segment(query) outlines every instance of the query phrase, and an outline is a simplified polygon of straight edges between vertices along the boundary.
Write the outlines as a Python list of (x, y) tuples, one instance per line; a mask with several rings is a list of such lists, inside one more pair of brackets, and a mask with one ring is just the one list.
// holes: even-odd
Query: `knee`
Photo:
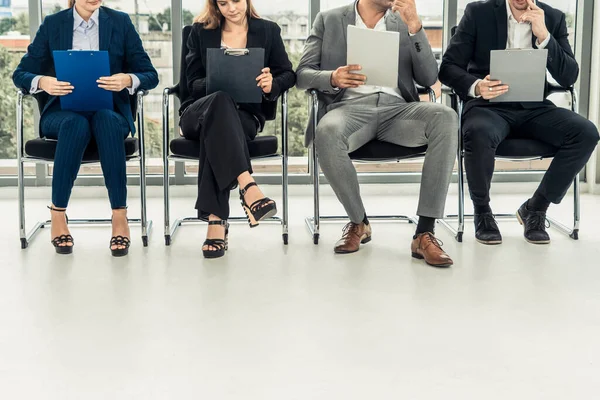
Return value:
[(74, 114), (65, 118), (62, 122), (61, 127), (61, 131), (60, 135), (63, 136), (66, 134), (69, 135), (75, 135), (79, 137), (88, 138), (91, 136), (90, 130), (90, 126), (88, 120), (84, 117), (78, 114)]
[(123, 124), (119, 120), (123, 118), (120, 114), (111, 110), (103, 109), (97, 111), (92, 118), (92, 122), (91, 122), (94, 132), (100, 132), (100, 135), (95, 135), (97, 140), (98, 137), (105, 138), (116, 138), (123, 139), (125, 133), (123, 131), (122, 126)]
[(462, 131), (464, 146), (467, 151), (474, 149), (485, 149), (489, 148), (494, 149), (499, 145), (500, 141), (497, 134), (494, 132), (493, 128), (484, 123), (470, 123), (464, 125)]
[(100, 126), (104, 124), (113, 124), (113, 123), (119, 115), (114, 111), (106, 109), (102, 109), (97, 111), (92, 118), (92, 124), (95, 126)]
[(581, 145), (583, 147), (592, 151), (598, 143), (600, 136), (596, 127), (592, 122), (586, 119), (581, 125), (578, 135), (577, 134), (578, 141)]
[(223, 91), (218, 91), (207, 96), (210, 101), (213, 107), (228, 107), (232, 106), (236, 109), (236, 104), (231, 95)]
[(317, 127), (315, 135), (315, 145), (318, 153), (320, 154), (329, 150), (342, 147), (345, 143), (347, 147), (347, 145), (340, 131), (340, 127), (333, 123), (326, 120), (322, 120)]
[(437, 103), (434, 107), (434, 111), (433, 116), (430, 122), (432, 127), (431, 132), (449, 146), (455, 148), (458, 144), (458, 117), (455, 111), (449, 107)]

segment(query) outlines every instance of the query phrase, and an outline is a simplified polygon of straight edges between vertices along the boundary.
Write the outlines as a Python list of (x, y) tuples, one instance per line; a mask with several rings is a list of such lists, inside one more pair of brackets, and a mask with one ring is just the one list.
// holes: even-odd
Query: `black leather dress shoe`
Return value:
[(474, 219), (476, 234), (475, 233), (476, 240), (480, 243), (488, 245), (496, 245), (502, 243), (502, 236), (497, 225), (494, 217), (492, 213), (488, 211), (488, 213), (475, 214)]
[(524, 237), (529, 243), (536, 244), (550, 244), (550, 238), (546, 230), (546, 213), (542, 211), (533, 211), (526, 209), (527, 201), (518, 209), (517, 213), (517, 217), (521, 225), (524, 225)]

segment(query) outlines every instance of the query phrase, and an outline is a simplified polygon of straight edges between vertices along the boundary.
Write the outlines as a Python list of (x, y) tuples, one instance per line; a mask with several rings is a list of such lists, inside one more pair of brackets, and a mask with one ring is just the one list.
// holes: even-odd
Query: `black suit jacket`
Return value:
[[(279, 26), (275, 23), (267, 20), (251, 18), (248, 22), (247, 48), (265, 48), (265, 65), (270, 68), (273, 79), (272, 90), (270, 94), (264, 96), (262, 104), (239, 104), (240, 108), (250, 112), (258, 118), (262, 127), (267, 116), (275, 115), (276, 102), (280, 94), (293, 87), (296, 81), (296, 77), (286, 51), (280, 32)], [(190, 95), (188, 99), (182, 100), (181, 112), (199, 98), (206, 96), (206, 74), (207, 48), (221, 48), (221, 28), (213, 29), (205, 29), (202, 23), (194, 23), (187, 42), (188, 52), (186, 59), (186, 73), (188, 89)]]
[[(464, 100), (469, 100), (468, 94), (470, 88), (477, 79), (482, 79), (490, 73), (490, 50), (505, 50), (508, 32), (507, 19), (506, 0), (488, 0), (486, 1), (469, 3), (465, 9), (465, 13), (443, 57), (440, 69), (439, 78), (441, 82), (450, 87)], [(579, 68), (569, 43), (564, 13), (538, 1), (537, 5), (545, 12), (545, 23), (551, 37), (547, 46), (548, 51), (547, 68), (556, 81), (563, 87), (570, 87), (576, 82), (579, 72)], [(477, 99), (466, 104), (465, 111), (469, 105), (490, 103), (482, 99)], [(537, 38), (532, 34), (532, 46), (537, 49), (536, 43)]]

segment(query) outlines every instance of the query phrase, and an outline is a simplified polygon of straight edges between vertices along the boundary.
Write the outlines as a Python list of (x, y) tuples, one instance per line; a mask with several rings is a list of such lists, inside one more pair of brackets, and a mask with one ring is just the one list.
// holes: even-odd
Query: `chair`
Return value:
[[(496, 151), (496, 159), (510, 161), (527, 161), (540, 160), (554, 157), (558, 149), (548, 144), (534, 139), (516, 138), (510, 136), (501, 142)], [(465, 201), (464, 196), (464, 149), (462, 133), (462, 115), (464, 103), (452, 89), (443, 86), (443, 93), (450, 96), (452, 106), (457, 112), (459, 119), (459, 127), (458, 131), (459, 137), (458, 163), (459, 169), (458, 177), (459, 183), (459, 200), (458, 215), (448, 215), (445, 219), (458, 219), (458, 229), (455, 237), (457, 241), (462, 242), (465, 217), (473, 218), (473, 214), (465, 215), (464, 208)], [(550, 217), (546, 217), (551, 226), (575, 240), (579, 239), (580, 207), (580, 186), (578, 173), (574, 180), (574, 212), (573, 227), (569, 228), (564, 224)], [(574, 112), (578, 112), (577, 99), (577, 92), (573, 87), (565, 88), (549, 83), (547, 96), (557, 93), (566, 93), (570, 98), (570, 109)], [(516, 218), (516, 214), (500, 213), (494, 215), (498, 219), (511, 219)], [(457, 31), (455, 26), (451, 31), (452, 36)]]
[[(424, 157), (428, 146), (411, 148), (398, 145), (377, 140), (373, 140), (360, 148), (349, 154), (351, 159), (355, 161), (370, 163), (375, 162), (397, 162), (405, 160)], [(313, 238), (313, 244), (318, 245), (320, 234), (320, 223), (322, 219), (329, 222), (347, 220), (347, 216), (332, 216), (328, 215), (324, 216), (320, 215), (319, 204), (319, 179), (320, 175), (317, 154), (315, 148), (315, 144), (313, 139), (310, 149), (311, 156), (309, 161), (313, 185), (314, 197), (314, 216), (305, 218), (306, 224)], [(369, 215), (369, 220), (374, 221), (390, 221), (405, 222), (417, 224), (418, 221), (416, 217), (404, 215)], [(312, 102), (312, 119), (309, 123), (313, 124), (314, 133), (316, 131), (318, 122), (317, 119), (319, 104), (318, 95), (316, 89), (309, 92)], [(428, 94), (430, 102), (436, 102), (436, 96), (434, 91), (430, 88), (417, 87), (419, 94)], [(437, 220), (446, 228), (456, 235), (456, 230), (443, 220)]]
[[(185, 26), (182, 35), (181, 67), (179, 83), (172, 87), (165, 88), (163, 92), (163, 158), (164, 174), (163, 178), (164, 198), (164, 229), (165, 245), (170, 246), (179, 227), (185, 224), (195, 224), (205, 222), (195, 217), (178, 218), (171, 225), (170, 218), (169, 167), (169, 160), (181, 162), (199, 161), (200, 143), (180, 137), (170, 140), (169, 115), (169, 96), (174, 95), (182, 102), (188, 97), (187, 82), (185, 67), (185, 60), (188, 50), (186, 45), (187, 39), (191, 31), (191, 26)], [(282, 238), (284, 244), (288, 245), (288, 128), (287, 91), (281, 95), (281, 110), (282, 154), (277, 154), (278, 142), (277, 137), (272, 135), (258, 136), (252, 141), (248, 142), (249, 155), (253, 160), (277, 157), (281, 157), (282, 163), (282, 217), (274, 217), (263, 220), (262, 223), (276, 223), (282, 225)], [(262, 107), (267, 120), (276, 120), (276, 103), (273, 103), (273, 107)], [(228, 221), (237, 222), (247, 222), (245, 217), (230, 217)]]
[[(32, 139), (25, 142), (23, 134), (23, 100), (30, 95), (18, 89), (17, 94), (17, 148), (19, 212), (21, 249), (25, 249), (41, 229), (51, 224), (50, 220), (37, 222), (28, 234), (26, 231), (25, 210), (24, 163), (45, 164), (49, 165), (53, 163), (57, 144), (56, 140), (41, 138)], [(140, 181), (141, 217), (137, 219), (128, 219), (129, 224), (141, 224), (143, 246), (147, 247), (152, 225), (152, 221), (147, 220), (146, 191), (145, 153), (144, 140), (144, 97), (149, 93), (140, 89), (135, 96), (130, 96), (133, 116), (138, 124), (138, 137), (129, 137), (125, 139), (126, 161), (139, 161), (140, 169)], [(99, 163), (99, 156), (95, 142), (92, 140), (84, 153), (82, 164), (88, 164)], [(111, 225), (111, 219), (69, 219), (69, 225)], [(44, 102), (39, 94), (34, 96), (41, 114)]]

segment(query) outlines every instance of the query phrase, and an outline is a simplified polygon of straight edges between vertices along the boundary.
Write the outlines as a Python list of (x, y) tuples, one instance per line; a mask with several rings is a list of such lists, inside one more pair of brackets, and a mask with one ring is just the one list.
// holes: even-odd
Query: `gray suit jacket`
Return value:
[[(318, 120), (325, 114), (327, 106), (341, 100), (344, 94), (344, 90), (335, 90), (331, 85), (331, 74), (339, 67), (347, 64), (347, 25), (355, 25), (356, 20), (355, 3), (349, 5), (319, 13), (314, 22), (311, 33), (306, 42), (303, 55), (298, 66), (296, 86), (300, 89), (305, 90), (316, 89), (319, 94), (319, 105)], [(428, 87), (433, 85), (437, 80), (438, 66), (425, 33), (423, 29), (414, 36), (409, 35), (407, 26), (396, 13), (392, 13), (387, 17), (386, 24), (387, 30), (400, 32), (400, 46), (399, 59), (398, 86), (404, 99), (409, 102), (420, 101), (414, 81), (422, 86)], [(305, 146), (309, 146), (314, 136), (313, 124), (309, 122), (305, 136)]]

